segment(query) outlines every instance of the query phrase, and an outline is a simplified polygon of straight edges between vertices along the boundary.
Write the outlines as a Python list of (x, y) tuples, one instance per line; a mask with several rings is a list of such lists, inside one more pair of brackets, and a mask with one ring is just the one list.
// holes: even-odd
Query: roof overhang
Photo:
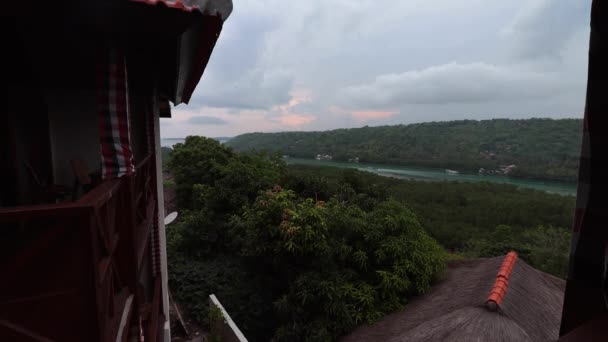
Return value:
[(228, 18), (232, 11), (233, 7), (231, 0), (139, 0), (129, 0), (134, 4), (147, 6), (138, 10), (150, 11), (147, 25), (151, 31), (162, 34), (164, 30), (158, 31), (158, 22), (163, 22), (162, 18), (171, 23), (171, 28), (164, 27), (169, 35), (174, 34), (174, 39), (166, 47), (172, 50), (164, 54), (165, 60), (163, 64), (164, 82), (160, 86), (165, 95), (176, 105), (189, 102), (196, 87), (204, 72), (223, 26), (224, 21)]
[[(159, 94), (176, 105), (189, 102), (195, 89), (203, 74), (225, 21), (232, 12), (232, 0), (116, 0), (94, 1), (72, 0), (66, 3), (44, 2), (40, 3), (20, 2), (9, 6), (9, 16), (14, 17), (20, 28), (29, 32), (27, 46), (36, 46), (36, 51), (48, 51), (47, 65), (52, 65), (56, 61), (60, 62), (67, 55), (70, 61), (89, 60), (94, 57), (98, 46), (105, 44), (122, 44), (131, 58), (146, 73), (146, 77), (157, 85)], [(77, 78), (55, 77), (61, 68), (57, 67), (52, 70), (43, 69), (39, 72), (55, 76), (48, 78), (61, 82), (73, 84)], [(56, 47), (52, 37), (62, 36), (61, 47)], [(69, 62), (64, 62), (63, 68), (69, 67)], [(170, 115), (168, 110), (164, 115)]]
[(198, 12), (204, 15), (211, 16), (219, 16), (223, 22), (229, 17), (233, 9), (233, 5), (231, 0), (157, 0), (129, 0), (133, 2), (143, 3), (149, 5), (156, 5), (168, 8), (168, 9), (177, 10), (184, 12)]

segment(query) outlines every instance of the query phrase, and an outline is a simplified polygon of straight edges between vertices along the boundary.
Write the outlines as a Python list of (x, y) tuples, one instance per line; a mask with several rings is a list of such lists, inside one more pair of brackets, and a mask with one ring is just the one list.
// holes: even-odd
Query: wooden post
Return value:
[(159, 103), (157, 90), (155, 86), (153, 98), (153, 111), (152, 115), (154, 130), (154, 169), (156, 178), (158, 217), (157, 216), (159, 238), (160, 258), (161, 280), (162, 302), (163, 313), (166, 320), (163, 326), (164, 332), (164, 342), (170, 342), (170, 318), (169, 309), (168, 286), (167, 254), (166, 247), (166, 240), (164, 220), (165, 216), (164, 209), (164, 196), (163, 187), (161, 154), (160, 135)]

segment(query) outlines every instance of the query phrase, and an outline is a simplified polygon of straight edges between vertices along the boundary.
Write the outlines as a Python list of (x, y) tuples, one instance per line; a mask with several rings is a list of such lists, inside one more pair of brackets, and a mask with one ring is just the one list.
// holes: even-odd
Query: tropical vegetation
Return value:
[(287, 166), (278, 154), (250, 152), (240, 153), (214, 140), (201, 137), (188, 137), (184, 143), (175, 145), (167, 164), (174, 178), (181, 219), (167, 228), (170, 284), (175, 296), (195, 319), (203, 321), (209, 318), (207, 295), (214, 293), (251, 341), (331, 341), (349, 332), (358, 325), (373, 321), (403, 306), (412, 298), (425, 292), (442, 274), (448, 258), (498, 256), (513, 248), (531, 265), (558, 276), (564, 277), (568, 255), (569, 231), (574, 205), (573, 197), (555, 195), (506, 185), (475, 183), (406, 181), (354, 170), (343, 170), (329, 167)]

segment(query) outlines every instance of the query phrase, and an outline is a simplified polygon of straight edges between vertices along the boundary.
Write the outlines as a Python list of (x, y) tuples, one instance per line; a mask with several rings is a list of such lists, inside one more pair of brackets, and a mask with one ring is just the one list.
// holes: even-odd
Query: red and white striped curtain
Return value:
[(97, 69), (97, 89), (101, 152), (101, 173), (103, 179), (117, 178), (126, 175), (130, 175), (135, 172), (129, 134), (129, 108), (127, 74), (127, 70), (125, 54), (118, 48), (102, 49), (98, 55)]

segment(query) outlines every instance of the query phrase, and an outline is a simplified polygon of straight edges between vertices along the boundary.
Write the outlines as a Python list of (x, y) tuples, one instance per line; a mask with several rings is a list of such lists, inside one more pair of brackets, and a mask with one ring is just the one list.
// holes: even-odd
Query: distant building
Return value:
[(500, 170), (503, 174), (507, 175), (513, 172), (513, 171), (516, 167), (516, 165), (502, 165), (500, 166)]

